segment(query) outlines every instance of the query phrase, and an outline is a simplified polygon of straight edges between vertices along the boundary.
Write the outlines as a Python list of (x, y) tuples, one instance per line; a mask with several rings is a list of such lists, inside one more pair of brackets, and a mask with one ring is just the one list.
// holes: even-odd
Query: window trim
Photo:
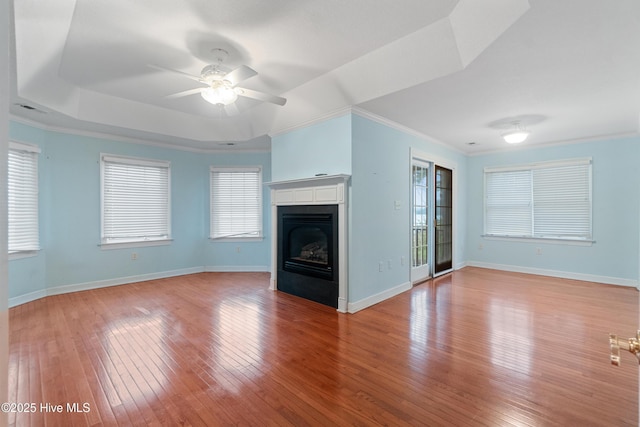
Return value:
[[(100, 216), (100, 243), (97, 245), (106, 250), (126, 248), (168, 245), (173, 241), (172, 234), (172, 226), (171, 181), (171, 162), (166, 160), (161, 160), (129, 156), (116, 155), (100, 153), (100, 199), (101, 203)], [(114, 163), (127, 164), (137, 166), (147, 166), (163, 168), (167, 168), (167, 237), (151, 239), (147, 238), (139, 240), (105, 241), (104, 233), (105, 219), (105, 196), (104, 191), (105, 163)]]
[[(210, 242), (259, 242), (264, 240), (263, 207), (264, 198), (263, 183), (263, 167), (259, 165), (253, 166), (220, 166), (212, 165), (209, 169), (209, 238)], [(213, 216), (213, 210), (214, 198), (212, 186), (213, 172), (257, 172), (258, 176), (258, 181), (257, 185), (258, 191), (258, 212), (259, 236), (238, 236), (234, 237), (228, 236), (214, 237)]]
[(565, 239), (556, 238), (534, 237), (527, 237), (505, 236), (483, 234), (480, 236), (486, 240), (518, 242), (531, 242), (572, 246), (591, 246), (597, 241), (593, 240)]
[[(517, 241), (528, 242), (540, 242), (580, 246), (591, 246), (595, 241), (593, 237), (593, 163), (591, 157), (538, 162), (517, 165), (494, 167), (485, 167), (483, 174), (483, 232), (482, 237), (488, 240)], [(488, 174), (497, 172), (530, 171), (538, 169), (545, 169), (574, 166), (580, 166), (588, 164), (589, 168), (589, 237), (549, 236), (550, 237), (530, 235), (511, 235), (491, 234), (487, 233), (487, 182)], [(532, 213), (534, 208), (533, 199), (533, 189), (531, 196), (531, 207)], [(534, 225), (535, 219), (532, 219), (532, 228)]]
[[(36, 176), (35, 181), (36, 192), (35, 196), (36, 208), (36, 218), (37, 248), (21, 250), (15, 250), (11, 251), (7, 245), (8, 260), (20, 259), (37, 256), (41, 249), (40, 240), (40, 197), (39, 199), (40, 183), (39, 156), (41, 153), (41, 148), (37, 145), (10, 140), (8, 146), (8, 151), (19, 151), (36, 154), (35, 159), (35, 168)], [(9, 228), (9, 224), (7, 224), (7, 237), (8, 239)], [(7, 162), (7, 175), (8, 173), (8, 164)], [(7, 209), (8, 207), (8, 199), (7, 201)]]

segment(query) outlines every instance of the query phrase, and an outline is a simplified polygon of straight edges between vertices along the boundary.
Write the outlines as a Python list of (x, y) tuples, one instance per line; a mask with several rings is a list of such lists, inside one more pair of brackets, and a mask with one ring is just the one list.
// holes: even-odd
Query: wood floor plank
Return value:
[[(638, 367), (634, 357), (624, 353), (622, 367), (609, 365), (608, 332), (632, 336), (638, 328), (638, 291), (632, 288), (475, 268), (466, 268), (419, 285), (407, 292), (352, 315), (340, 314), (331, 308), (286, 294), (268, 290), (269, 276), (263, 273), (204, 273), (48, 297), (10, 309), (9, 400), (64, 405), (64, 412), (10, 413), (9, 425), (172, 426), (252, 425), (303, 426), (331, 425), (580, 426), (638, 426)], [(70, 413), (66, 404), (88, 403), (89, 413)]]

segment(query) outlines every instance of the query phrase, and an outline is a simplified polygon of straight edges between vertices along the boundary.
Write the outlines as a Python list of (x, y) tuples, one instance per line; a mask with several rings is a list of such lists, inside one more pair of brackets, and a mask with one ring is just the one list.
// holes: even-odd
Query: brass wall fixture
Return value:
[(610, 360), (612, 365), (616, 366), (620, 366), (620, 349), (628, 351), (636, 356), (640, 365), (640, 330), (638, 330), (635, 338), (620, 338), (615, 334), (609, 334), (610, 348)]

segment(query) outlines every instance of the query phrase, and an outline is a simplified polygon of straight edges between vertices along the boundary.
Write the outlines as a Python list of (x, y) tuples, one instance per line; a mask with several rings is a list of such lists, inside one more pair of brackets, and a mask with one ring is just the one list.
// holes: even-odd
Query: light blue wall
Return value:
[[(12, 298), (20, 295), (42, 292), (46, 289), (46, 253), (43, 249), (35, 256), (26, 258), (11, 260), (8, 265), (9, 276), (8, 281), (9, 288), (8, 297)], [(48, 212), (47, 203), (50, 199), (47, 192), (48, 182), (46, 178), (48, 172), (47, 151), (45, 145), (46, 131), (16, 123), (9, 123), (9, 136), (12, 141), (28, 143), (40, 147), (39, 164), (39, 225), (41, 240), (43, 246), (43, 234), (47, 228), (46, 219)]]
[[(258, 242), (230, 242), (208, 241), (205, 247), (205, 265), (209, 270), (216, 271), (220, 270), (227, 271), (242, 270), (269, 271), (271, 259), (271, 224), (270, 191), (263, 184), (263, 240)], [(214, 166), (261, 166), (263, 183), (271, 181), (271, 153), (220, 154), (210, 157), (210, 163)], [(209, 189), (207, 185), (206, 194), (206, 235), (210, 236), (209, 215)]]
[[(93, 282), (110, 279), (191, 268), (203, 265), (202, 250), (204, 231), (204, 195), (208, 168), (205, 157), (195, 153), (183, 152), (138, 144), (133, 144), (49, 131), (46, 142), (48, 169), (46, 193), (51, 197), (44, 205), (50, 210), (44, 217), (47, 222), (44, 236), (47, 261), (47, 287)], [(169, 245), (152, 247), (104, 250), (100, 246), (100, 153), (123, 155), (171, 161), (171, 222), (173, 242)], [(131, 260), (132, 251), (138, 254), (138, 260)]]
[[(454, 181), (466, 182), (465, 173), (466, 159), (463, 155), (420, 137), (406, 133), (360, 116), (353, 115), (353, 140), (351, 192), (351, 211), (349, 265), (349, 302), (356, 302), (410, 282), (410, 224), (411, 149), (418, 150), (429, 156), (431, 160), (439, 160), (455, 168)], [(459, 263), (465, 260), (465, 243), (466, 193), (464, 185), (457, 185), (454, 207), (456, 216), (455, 251), (454, 259)], [(383, 262), (383, 272), (379, 271), (379, 262)], [(395, 209), (398, 200), (400, 209)], [(400, 262), (404, 256), (404, 265)]]
[[(349, 225), (349, 284), (348, 301), (354, 303), (408, 284), (410, 280), (410, 153), (412, 147), (456, 167), (456, 179), (465, 182), (465, 168), (466, 160), (463, 155), (420, 137), (406, 133), (355, 114), (350, 114), (272, 138), (273, 181), (314, 177), (315, 173), (340, 174), (350, 174)], [(455, 257), (458, 262), (464, 262), (466, 205), (464, 185), (459, 185), (457, 195), (456, 219), (458, 227), (456, 234)], [(379, 271), (379, 262), (383, 262), (383, 272)], [(394, 208), (396, 200), (400, 203), (399, 209)]]
[[(266, 269), (270, 264), (270, 226), (269, 192), (264, 190), (263, 207), (264, 240), (257, 242), (212, 242), (208, 240), (209, 191), (208, 187), (209, 165), (263, 166), (263, 182), (313, 177), (316, 173), (351, 174), (350, 199), (349, 302), (354, 303), (409, 283), (410, 255), (410, 153), (412, 148), (424, 153), (428, 159), (455, 169), (456, 200), (455, 260), (457, 268), (467, 263), (534, 271), (578, 274), (596, 279), (634, 283), (638, 281), (640, 244), (640, 169), (636, 164), (640, 154), (640, 137), (505, 152), (468, 157), (434, 142), (390, 127), (356, 114), (349, 114), (273, 138), (271, 153), (203, 154), (45, 130), (15, 122), (9, 125), (12, 140), (40, 145), (40, 230), (42, 250), (36, 257), (13, 260), (9, 262), (9, 298), (16, 298), (50, 289), (189, 269), (234, 270)], [(578, 157), (593, 157), (593, 227), (595, 244), (589, 247), (483, 239), (483, 168), (488, 167)], [(172, 244), (167, 246), (111, 250), (100, 249), (100, 192), (99, 153), (116, 154), (170, 160), (172, 167)], [(133, 250), (138, 254), (138, 261), (130, 260)], [(536, 248), (542, 249), (542, 255), (536, 255)]]
[[(11, 261), (9, 267), (9, 298), (15, 298), (59, 287), (99, 284), (103, 281), (110, 281), (219, 266), (269, 266), (268, 241), (238, 243), (233, 246), (233, 255), (225, 243), (211, 243), (208, 238), (209, 190), (209, 165), (262, 165), (265, 181), (270, 180), (270, 154), (205, 154), (116, 141), (100, 138), (44, 130), (18, 123), (11, 123), (11, 137), (15, 140), (39, 145), (42, 149), (39, 161), (41, 250), (37, 256)], [(166, 160), (171, 161), (172, 235), (173, 240), (170, 245), (162, 246), (104, 250), (100, 246), (100, 153)], [(264, 222), (269, 225), (269, 210), (265, 209)], [(137, 253), (137, 260), (131, 260), (132, 251)], [(265, 207), (268, 207), (268, 194), (265, 194)]]
[(339, 117), (273, 137), (272, 142), (272, 181), (280, 181), (307, 178), (323, 173), (328, 175), (351, 174), (351, 114)]
[[(409, 282), (410, 227), (409, 229), (410, 185), (409, 174), (410, 168), (409, 143), (407, 135), (377, 123), (355, 116), (353, 120), (353, 173), (351, 183), (351, 214), (349, 252), (349, 302), (356, 302), (402, 284)], [(400, 201), (400, 209), (395, 209), (395, 200)], [(379, 271), (379, 262), (383, 262), (383, 272)], [(401, 259), (404, 255), (406, 264), (401, 266)]]
[[(640, 138), (631, 138), (555, 146), (470, 157), (468, 163), (467, 185), (468, 189), (468, 258), (470, 263), (492, 264), (533, 270), (572, 273), (593, 276), (594, 280), (608, 281), (612, 283), (630, 281), (630, 285), (638, 279), (638, 272), (640, 200), (640, 169), (637, 162), (640, 157)], [(488, 167), (584, 157), (593, 157), (593, 232), (595, 244), (587, 247), (537, 242), (520, 242), (483, 239), (483, 168)], [(537, 247), (543, 251), (541, 255), (536, 254)]]

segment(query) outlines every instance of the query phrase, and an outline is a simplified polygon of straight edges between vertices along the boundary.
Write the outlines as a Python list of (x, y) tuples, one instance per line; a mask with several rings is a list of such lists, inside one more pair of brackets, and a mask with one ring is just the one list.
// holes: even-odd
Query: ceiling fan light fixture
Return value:
[(181, 71), (154, 65), (148, 65), (152, 68), (162, 71), (168, 71), (196, 81), (206, 86), (202, 88), (190, 89), (165, 96), (170, 99), (199, 94), (208, 102), (219, 107), (224, 107), (227, 116), (237, 115), (239, 111), (235, 103), (239, 96), (262, 102), (267, 102), (282, 106), (286, 105), (286, 99), (284, 98), (255, 90), (242, 88), (237, 86), (241, 82), (257, 75), (256, 71), (245, 65), (241, 65), (230, 71), (222, 67), (222, 63), (228, 55), (227, 50), (216, 48), (211, 51), (217, 60), (216, 64), (206, 65), (202, 70), (200, 76), (192, 75)]
[(206, 88), (201, 92), (201, 96), (208, 102), (215, 105), (223, 105), (225, 106), (233, 103), (237, 100), (238, 96), (236, 92), (230, 87), (223, 85), (213, 85)]
[(525, 129), (518, 123), (514, 123), (515, 129), (511, 131), (504, 133), (501, 135), (505, 141), (510, 144), (515, 144), (523, 142), (527, 139), (531, 132)]

